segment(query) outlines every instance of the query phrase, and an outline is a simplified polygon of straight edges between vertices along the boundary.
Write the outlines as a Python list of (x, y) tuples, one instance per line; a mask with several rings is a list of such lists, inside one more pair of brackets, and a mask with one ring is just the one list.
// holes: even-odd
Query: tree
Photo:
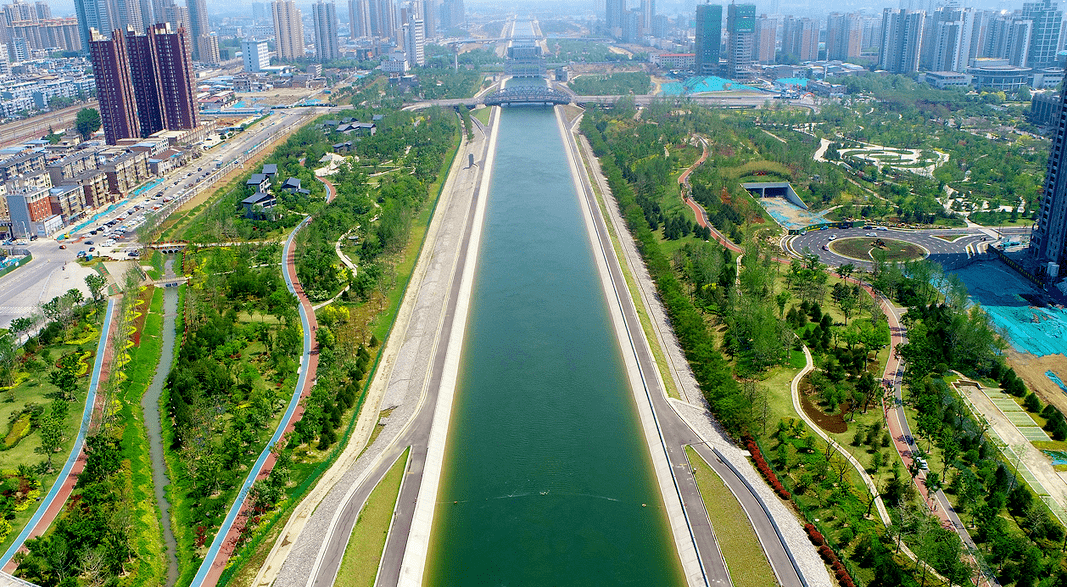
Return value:
[(94, 301), (99, 302), (103, 300), (103, 291), (107, 284), (107, 279), (101, 275), (95, 273), (87, 276), (86, 275), (85, 282), (90, 291)]
[(76, 129), (82, 137), (86, 140), (101, 127), (101, 120), (99, 112), (95, 109), (91, 108), (83, 108), (76, 114), (75, 125)]
[(49, 471), (52, 469), (52, 459), (53, 455), (61, 446), (63, 435), (63, 430), (65, 407), (64, 403), (62, 408), (56, 405), (57, 403), (62, 404), (62, 402), (54, 402), (48, 414), (43, 416), (39, 433), (40, 435), (40, 451), (46, 455), (46, 466)]
[(328, 349), (333, 347), (336, 341), (334, 335), (329, 327), (324, 325), (317, 328), (315, 339), (321, 349)]
[(37, 318), (36, 314), (30, 316), (14, 318), (9, 326), (9, 332), (17, 338), (22, 334), (28, 332), (36, 322)]

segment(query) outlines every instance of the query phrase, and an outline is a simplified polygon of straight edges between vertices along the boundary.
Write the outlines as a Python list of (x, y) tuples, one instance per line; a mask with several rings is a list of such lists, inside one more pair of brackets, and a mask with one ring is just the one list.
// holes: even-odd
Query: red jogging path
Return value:
[[(296, 235), (299, 230), (311, 222), (314, 217), (309, 217), (294, 230), (284, 249), (284, 270), (308, 322), (309, 356), (302, 387), (299, 391), (301, 400), (289, 419), (284, 425), (284, 435), (292, 432), (304, 413), (304, 399), (309, 396), (316, 381), (318, 354), (319, 350), (314, 335), (317, 330), (317, 322), (312, 304), (306, 295), (296, 273), (295, 262)], [(194, 586), (214, 587), (225, 569), (251, 514), (251, 504), (245, 493), (237, 518), (230, 527), (222, 544), (216, 552), (209, 569), (201, 582), (192, 581)], [(272, 471), (277, 458), (273, 450), (267, 457), (256, 476), (257, 481), (266, 479)], [(330, 203), (336, 196), (336, 187), (325, 178), (317, 178), (325, 185), (327, 192), (326, 202)], [(209, 563), (206, 559), (202, 565)]]
[[(904, 370), (904, 364), (895, 350), (898, 345), (906, 342), (906, 330), (901, 323), (894, 307), (889, 300), (874, 291), (873, 287), (865, 282), (849, 277), (845, 281), (859, 285), (882, 307), (889, 325), (891, 338), (890, 348), (894, 349), (887, 360), (882, 377), (882, 383), (886, 392), (882, 401), (884, 418), (893, 440), (894, 446), (905, 467), (910, 471), (913, 463), (913, 445), (907, 441), (913, 440), (904, 411), (900, 389)], [(912, 478), (915, 485), (931, 513), (939, 518), (941, 525), (958, 533), (965, 546), (975, 548), (975, 544), (960, 519), (941, 490), (931, 495), (925, 483), (925, 473), (921, 472)], [(678, 180), (683, 200), (693, 211), (698, 225), (709, 229), (713, 237), (726, 248), (736, 253), (743, 253), (742, 248), (730, 240), (709, 223), (705, 209), (692, 199), (689, 177), (696, 168), (705, 162), (709, 154), (709, 147), (705, 138), (698, 136), (704, 148), (701, 157), (681, 174)], [(1000, 585), (994, 580), (990, 581), (983, 573), (981, 585)], [(779, 263), (791, 263), (789, 259), (775, 258)], [(889, 395), (892, 406), (885, 402)]]

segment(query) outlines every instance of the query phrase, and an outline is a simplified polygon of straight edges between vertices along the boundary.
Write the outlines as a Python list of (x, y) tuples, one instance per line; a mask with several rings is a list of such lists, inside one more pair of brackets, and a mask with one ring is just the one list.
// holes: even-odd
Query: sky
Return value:
[[(528, 13), (532, 11), (586, 17), (594, 13), (603, 14), (604, 0), (543, 0), (535, 3), (528, 0), (465, 0), (468, 10), (481, 13), (504, 12)], [(777, 0), (780, 13), (801, 16), (822, 16), (831, 11), (840, 12), (864, 12), (876, 14), (886, 7), (899, 7), (899, 0), (838, 0), (829, 5), (821, 0)], [(247, 14), (253, 0), (207, 0), (209, 14)], [(696, 0), (656, 0), (657, 13), (672, 16), (680, 14), (695, 14)], [(957, 0), (967, 7), (1009, 11), (1021, 8), (1024, 0)], [(74, 16), (74, 0), (47, 0), (55, 16)], [(755, 0), (757, 14), (769, 13), (773, 11), (775, 0)], [(347, 21), (347, 0), (337, 0), (339, 17)], [(305, 13), (310, 11), (311, 0), (297, 0), (297, 4)], [(636, 8), (640, 0), (628, 0), (628, 5)], [(1067, 13), (1067, 0), (1060, 0), (1060, 5)], [(725, 5), (729, 1), (718, 1)], [(0, 0), (6, 3), (11, 0)]]

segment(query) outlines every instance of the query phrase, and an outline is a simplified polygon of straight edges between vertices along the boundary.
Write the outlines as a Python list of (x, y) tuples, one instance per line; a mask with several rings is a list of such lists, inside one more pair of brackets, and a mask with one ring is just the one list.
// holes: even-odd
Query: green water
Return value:
[(482, 241), (426, 575), (429, 585), (680, 585), (684, 582), (613, 331), (553, 110), (539, 107), (503, 109)]

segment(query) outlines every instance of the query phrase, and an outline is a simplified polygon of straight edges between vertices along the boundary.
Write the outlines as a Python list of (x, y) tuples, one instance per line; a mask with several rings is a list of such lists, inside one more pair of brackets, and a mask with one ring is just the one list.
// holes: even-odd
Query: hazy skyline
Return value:
[[(487, 14), (512, 12), (522, 14), (536, 13), (587, 18), (595, 14), (603, 18), (604, 0), (580, 0), (576, 2), (564, 0), (545, 0), (533, 4), (524, 0), (466, 0), (468, 12)], [(845, 0), (828, 7), (826, 3), (812, 0), (777, 2), (781, 14), (818, 17), (834, 12), (857, 12), (862, 11), (873, 14), (880, 13), (883, 8), (898, 8), (900, 3), (881, 0)], [(208, 0), (208, 13), (213, 16), (247, 16), (253, 0), (230, 0), (220, 7), (217, 0)], [(658, 0), (657, 13), (673, 17), (684, 14), (694, 15), (696, 5), (706, 3), (693, 0)], [(1024, 0), (956, 0), (968, 8), (1011, 11), (1022, 7)], [(74, 0), (47, 0), (55, 16), (75, 16)], [(776, 3), (772, 0), (756, 0), (756, 14), (771, 14)], [(338, 5), (338, 16), (341, 22), (348, 23), (347, 4), (344, 0), (334, 0)], [(310, 15), (313, 0), (297, 1), (298, 8)], [(637, 7), (639, 0), (627, 0), (628, 7)], [(1059, 0), (1059, 5), (1067, 9), (1067, 0)], [(730, 2), (724, 0), (710, 3), (726, 5)], [(178, 4), (184, 4), (186, 0), (178, 0)], [(11, 0), (1, 0), (7, 4)]]

